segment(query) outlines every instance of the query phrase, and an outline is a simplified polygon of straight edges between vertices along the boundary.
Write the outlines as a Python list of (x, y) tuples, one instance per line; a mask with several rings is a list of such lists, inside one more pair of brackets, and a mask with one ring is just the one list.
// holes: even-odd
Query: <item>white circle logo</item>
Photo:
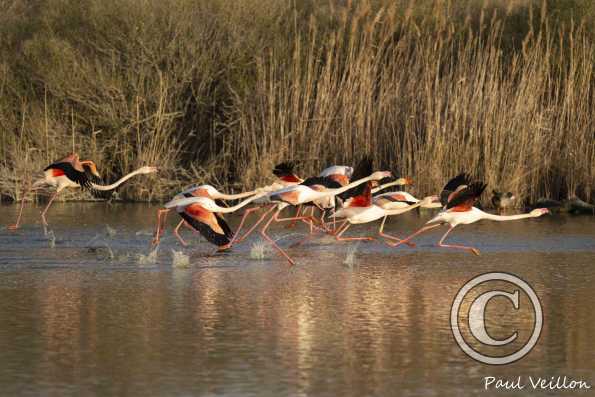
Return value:
[[(467, 282), (459, 291), (452, 304), (450, 322), (453, 335), (458, 345), (468, 356), (482, 363), (493, 365), (502, 365), (514, 362), (522, 358), (530, 352), (537, 342), (540, 336), (543, 324), (543, 314), (540, 302), (534, 290), (524, 281), (515, 275), (499, 272), (493, 272), (480, 275)], [(519, 336), (517, 329), (505, 339), (494, 339), (488, 332), (486, 328), (486, 306), (494, 297), (504, 297), (510, 302), (516, 311), (520, 311), (520, 289), (526, 294), (532, 306), (532, 311), (534, 319), (532, 332), (524, 344), (519, 348), (502, 356), (497, 356), (479, 352), (479, 348), (474, 348), (464, 339), (461, 329), (466, 328), (469, 336), (474, 338), (481, 345), (493, 350), (509, 345), (518, 340)], [(477, 289), (480, 285), (486, 287), (488, 282), (506, 283), (512, 285), (514, 289), (512, 292), (504, 290), (500, 287), (484, 288), (486, 290), (471, 300), (468, 312), (462, 313), (461, 308), (466, 297), (471, 295), (472, 290)]]

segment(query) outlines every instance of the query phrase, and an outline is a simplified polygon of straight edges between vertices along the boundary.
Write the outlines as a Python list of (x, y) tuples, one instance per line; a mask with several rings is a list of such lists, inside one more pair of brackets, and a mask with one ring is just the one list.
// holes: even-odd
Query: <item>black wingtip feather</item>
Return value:
[(293, 175), (296, 166), (295, 162), (290, 161), (286, 161), (275, 166), (272, 172), (275, 176), (279, 177)]
[(339, 183), (332, 179), (328, 177), (322, 177), (317, 176), (313, 177), (310, 177), (305, 180), (300, 184), (306, 186), (320, 185), (324, 186), (327, 188), (334, 189), (342, 187)]
[(480, 181), (476, 181), (471, 183), (465, 188), (456, 194), (446, 205), (446, 209), (449, 209), (455, 207), (471, 200), (474, 204), (478, 200), (485, 190), (488, 185)]
[(443, 206), (446, 206), (448, 203), (448, 197), (462, 185), (469, 185), (471, 182), (471, 177), (469, 173), (461, 172), (456, 176), (450, 179), (446, 184), (442, 190), (440, 196), (440, 201)]
[(226, 223), (222, 218), (218, 217), (217, 219), (218, 223), (222, 228), (225, 234), (224, 235), (217, 233), (207, 225), (197, 220), (184, 212), (178, 213), (183, 219), (203, 236), (206, 240), (215, 245), (220, 246), (225, 246), (231, 242), (231, 231)]
[[(364, 155), (359, 161), (355, 167), (351, 180), (353, 182), (371, 175), (373, 171), (374, 167), (374, 161), (372, 157), (368, 155)], [(363, 194), (366, 188), (366, 184), (361, 184), (340, 194), (339, 197), (344, 201), (351, 197), (359, 196)]]

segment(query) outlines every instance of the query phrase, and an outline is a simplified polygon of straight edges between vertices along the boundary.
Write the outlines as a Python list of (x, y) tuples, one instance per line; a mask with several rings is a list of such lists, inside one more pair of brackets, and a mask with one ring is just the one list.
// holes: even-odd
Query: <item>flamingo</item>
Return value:
[(491, 214), (484, 212), (473, 206), (486, 188), (486, 184), (478, 181), (472, 182), (469, 174), (461, 173), (449, 181), (443, 189), (440, 196), (441, 202), (444, 206), (443, 210), (433, 218), (423, 227), (402, 241), (387, 244), (395, 247), (408, 242), (416, 236), (424, 232), (445, 224), (449, 224), (449, 228), (439, 241), (437, 246), (441, 247), (466, 250), (476, 255), (480, 255), (480, 251), (475, 248), (467, 246), (450, 244), (445, 244), (444, 241), (449, 234), (457, 225), (464, 224), (470, 224), (484, 219), (496, 221), (505, 221), (516, 220), (539, 217), (550, 212), (545, 208), (538, 208), (528, 213), (515, 215), (505, 216)]
[[(349, 205), (338, 210), (334, 215), (338, 218), (345, 218), (345, 221), (339, 226), (338, 231), (335, 237), (339, 241), (367, 240), (368, 242), (375, 239), (372, 237), (341, 237), (352, 224), (362, 224), (372, 222), (377, 220), (383, 217), (378, 233), (378, 235), (391, 240), (402, 241), (400, 238), (384, 233), (384, 228), (385, 222), (388, 216), (398, 215), (412, 210), (421, 206), (430, 204), (438, 196), (430, 196), (406, 206), (395, 208), (385, 208), (372, 202), (371, 195), (366, 199), (360, 200), (356, 200)], [(413, 243), (407, 245), (415, 246)]]
[(349, 166), (339, 165), (336, 165), (325, 168), (319, 175), (319, 177), (326, 177), (331, 179), (343, 186), (347, 185), (352, 177), (354, 172), (354, 168)]
[[(271, 184), (260, 188), (259, 191), (269, 192), (273, 192), (286, 187), (296, 185), (302, 183), (304, 180), (295, 174), (295, 162), (287, 161), (276, 165), (272, 171), (272, 172), (278, 179)], [(268, 204), (268, 200), (261, 198), (254, 202), (255, 206), (246, 210), (243, 215), (238, 228), (238, 233), (248, 216), (253, 212), (257, 211), (265, 205)], [(245, 237), (247, 234), (234, 241), (236, 243), (240, 243)], [(297, 217), (301, 209), (299, 206), (295, 216)], [(257, 226), (259, 224), (255, 224), (253, 227)]]
[(268, 187), (269, 191), (277, 190), (282, 187), (294, 185), (303, 182), (303, 179), (299, 177), (295, 174), (295, 162), (287, 161), (276, 165), (272, 171), (273, 174), (278, 177), (277, 181)]
[[(246, 198), (261, 192), (269, 192), (278, 190), (284, 187), (294, 185), (304, 181), (296, 175), (294, 171), (296, 163), (288, 161), (276, 165), (272, 172), (278, 179), (270, 185), (265, 186), (252, 191), (236, 194), (223, 194), (211, 185), (195, 185), (177, 194), (173, 200), (185, 197), (205, 197), (214, 200), (230, 200)], [(157, 216), (157, 229), (152, 245), (158, 244), (165, 227), (165, 220), (170, 209), (166, 208), (158, 209)], [(183, 225), (195, 231), (198, 229), (194, 228), (183, 218), (174, 229), (173, 233), (183, 246), (188, 246), (179, 233), (179, 229)], [(264, 203), (260, 203), (256, 202), (257, 206), (253, 208), (246, 210), (238, 227), (236, 234), (237, 235), (241, 229), (247, 217), (250, 213), (259, 209)], [(235, 242), (240, 242), (240, 239)]]
[[(216, 204), (213, 199), (206, 197), (178, 197), (173, 199), (164, 205), (165, 209), (175, 208), (178, 213), (193, 229), (197, 231), (211, 243), (218, 246), (218, 252), (230, 248), (233, 242), (234, 234), (231, 229), (220, 214), (225, 213), (231, 213), (247, 205), (262, 196), (265, 193), (259, 193), (247, 199), (232, 207), (222, 207)], [(159, 233), (154, 237), (158, 241)]]
[(99, 196), (101, 192), (112, 191), (129, 179), (140, 174), (147, 174), (157, 172), (157, 168), (150, 166), (144, 166), (124, 176), (114, 183), (110, 185), (99, 185), (100, 177), (94, 162), (90, 160), (80, 160), (77, 153), (72, 153), (67, 156), (51, 164), (44, 169), (44, 177), (34, 182), (29, 189), (24, 192), (16, 222), (15, 224), (8, 226), (8, 230), (17, 230), (20, 226), (20, 222), (24, 205), (24, 198), (28, 192), (38, 190), (45, 186), (52, 187), (56, 189), (45, 208), (41, 214), (42, 225), (47, 226), (46, 213), (54, 200), (60, 192), (66, 188), (81, 188), (89, 190), (92, 194)]
[(371, 192), (372, 192), (372, 195), (376, 195), (379, 191), (383, 190), (389, 187), (396, 186), (403, 186), (410, 185), (414, 184), (412, 179), (408, 177), (403, 177), (405, 178), (399, 178), (395, 179), (391, 178), (386, 178), (385, 180), (379, 181), (379, 186), (373, 188)]
[[(205, 197), (214, 200), (230, 200), (241, 199), (252, 196), (259, 192), (259, 189), (251, 191), (235, 194), (225, 194), (220, 192), (214, 187), (210, 185), (195, 185), (175, 195), (173, 200), (177, 199), (195, 197)], [(166, 208), (162, 208), (157, 211), (157, 225), (156, 236), (153, 242), (154, 245), (158, 243), (165, 227), (165, 220), (170, 209)], [(187, 246), (187, 243), (183, 239), (179, 233), (179, 229), (183, 224), (193, 230), (198, 230), (194, 228), (183, 218), (174, 229), (173, 233), (183, 246)]]
[[(406, 208), (421, 201), (413, 196), (409, 193), (404, 191), (398, 191), (394, 192), (389, 192), (380, 194), (373, 197), (374, 204), (386, 209), (391, 209)], [(439, 200), (438, 196), (428, 196), (433, 198), (431, 201), (427, 201), (419, 205), (420, 208), (441, 208), (442, 206)]]
[(372, 202), (372, 191), (371, 182), (367, 182), (361, 195), (351, 197), (347, 200), (342, 208), (335, 212), (334, 217), (345, 218), (345, 221), (338, 228), (335, 237), (338, 241), (342, 241), (365, 240), (369, 241), (375, 239), (372, 237), (341, 237), (352, 224), (357, 224), (368, 223), (384, 217), (377, 235), (393, 240), (401, 241), (401, 239), (384, 233), (384, 227), (386, 219), (388, 216), (401, 214), (423, 205), (427, 205), (438, 197), (434, 196), (427, 197), (423, 200), (418, 200), (402, 207), (394, 208), (385, 208)]
[[(308, 178), (301, 183), (312, 188), (315, 190), (322, 191), (328, 188), (335, 188), (347, 185), (349, 183), (354, 171), (353, 167), (341, 165), (336, 165), (325, 168), (317, 177), (312, 177)], [(314, 217), (315, 206), (322, 210), (321, 223), (323, 222), (325, 212), (325, 209), (335, 209), (335, 197), (327, 197), (320, 202), (316, 201), (309, 203), (311, 207), (310, 217)], [(295, 217), (299, 217), (302, 209), (302, 205), (298, 205), (296, 212)], [(286, 227), (289, 228), (294, 227), (297, 221), (293, 221)]]
[(272, 222), (279, 222), (297, 220), (302, 220), (309, 221), (312, 227), (313, 217), (302, 216), (286, 218), (279, 218), (278, 215), (283, 209), (290, 205), (294, 206), (322, 199), (326, 197), (333, 197), (353, 188), (372, 180), (379, 180), (390, 175), (389, 171), (377, 171), (367, 177), (360, 179), (340, 188), (331, 189), (327, 189), (323, 191), (318, 191), (304, 185), (296, 185), (287, 187), (274, 192), (269, 193), (264, 197), (272, 204), (270, 209), (264, 213), (256, 223), (242, 238), (246, 238), (255, 228), (261, 222), (274, 210), (273, 214), (261, 229), (260, 234), (282, 255), (286, 258), (291, 265), (295, 264), (292, 258), (280, 248), (266, 232)]
[[(421, 201), (409, 193), (404, 191), (397, 191), (378, 194), (377, 193), (389, 187), (396, 186), (413, 185), (413, 179), (407, 177), (403, 178), (400, 178), (381, 185), (372, 189), (373, 203), (385, 209), (389, 209), (406, 208), (411, 205), (418, 203)], [(419, 206), (421, 208), (441, 208), (442, 204), (437, 196), (428, 196), (433, 198), (431, 201), (426, 201)]]
[[(322, 177), (319, 176), (307, 178), (301, 185), (307, 186), (316, 191), (321, 192), (331, 189), (340, 188), (350, 182), (347, 178), (347, 183), (338, 182), (336, 178), (328, 176)], [(310, 218), (314, 218), (314, 209), (319, 208), (321, 211), (320, 223), (323, 224), (324, 222), (325, 211), (335, 208), (336, 202), (335, 196), (328, 196), (324, 198), (298, 205), (295, 217), (299, 217), (302, 206), (311, 206)], [(310, 234), (313, 230), (312, 225), (310, 222)], [(296, 221), (294, 220), (288, 227), (293, 226)]]

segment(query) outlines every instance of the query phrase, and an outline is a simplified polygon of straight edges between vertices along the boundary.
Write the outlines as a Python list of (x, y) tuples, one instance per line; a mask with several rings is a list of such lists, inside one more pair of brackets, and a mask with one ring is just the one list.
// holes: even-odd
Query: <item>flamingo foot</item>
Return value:
[(287, 257), (287, 260), (290, 266), (295, 266), (296, 264), (296, 262), (292, 259), (289, 257)]
[(220, 252), (227, 251), (232, 247), (232, 243), (228, 243), (228, 244), (221, 246), (218, 247), (216, 252)]
[(479, 250), (475, 248), (470, 248), (470, 251), (477, 256), (480, 256), (480, 250)]
[(16, 224), (12, 224), (7, 226), (7, 230), (15, 231), (15, 230), (19, 229), (20, 226)]
[(396, 247), (403, 244), (413, 244), (413, 247), (415, 247), (415, 244), (413, 243), (404, 242), (402, 241), (398, 242), (394, 242), (386, 240), (385, 240), (388, 245), (392, 247)]

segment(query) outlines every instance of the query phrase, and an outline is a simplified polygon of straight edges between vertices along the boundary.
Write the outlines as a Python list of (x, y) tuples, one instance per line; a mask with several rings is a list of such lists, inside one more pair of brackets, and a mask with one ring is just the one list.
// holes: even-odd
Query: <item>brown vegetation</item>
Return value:
[(166, 197), (189, 182), (208, 182), (230, 189), (248, 188), (268, 181), (273, 163), (288, 159), (301, 160), (301, 172), (307, 176), (333, 163), (350, 163), (361, 154), (371, 154), (383, 165), (415, 178), (417, 194), (435, 193), (447, 178), (463, 170), (472, 171), (494, 188), (512, 192), (527, 201), (543, 196), (558, 198), (575, 195), (590, 201), (595, 191), (595, 99), (593, 6), (576, 0), (570, 8), (549, 9), (547, 2), (523, 1), (506, 2), (440, 1), (325, 1), (227, 0), (189, 1), (84, 0), (4, 1), (6, 12), (0, 19), (0, 195), (17, 199), (24, 179), (74, 147), (85, 158), (93, 158), (108, 179), (144, 164), (156, 164), (164, 170), (155, 183), (137, 178), (122, 191), (122, 198), (144, 200)]

